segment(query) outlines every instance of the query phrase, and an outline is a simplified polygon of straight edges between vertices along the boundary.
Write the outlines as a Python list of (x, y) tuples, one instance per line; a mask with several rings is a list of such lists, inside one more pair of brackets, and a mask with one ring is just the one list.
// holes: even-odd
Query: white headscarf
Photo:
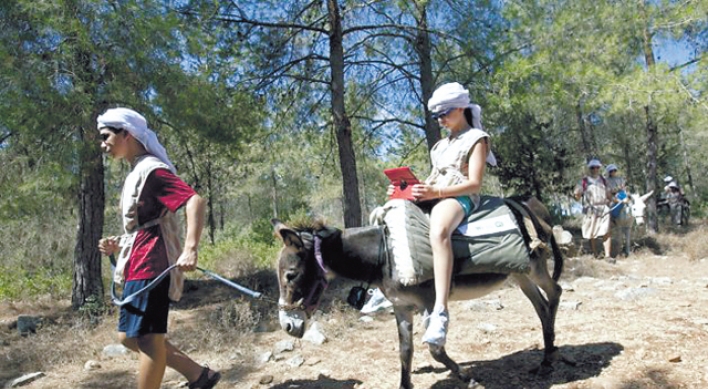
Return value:
[[(481, 121), (481, 107), (476, 104), (470, 103), (469, 92), (460, 84), (456, 82), (444, 84), (435, 90), (428, 103), (428, 109), (434, 114), (457, 108), (469, 108), (472, 114), (472, 127), (480, 130), (484, 130)], [(493, 153), (490, 148), (486, 161), (492, 166), (496, 166), (497, 162)]]
[(601, 162), (597, 159), (592, 159), (587, 163), (587, 167), (589, 168), (596, 167), (600, 167), (602, 166)]
[(149, 129), (145, 118), (135, 111), (127, 108), (114, 108), (108, 110), (97, 118), (98, 128), (99, 130), (104, 127), (111, 127), (126, 130), (145, 147), (146, 151), (159, 159), (168, 166), (173, 173), (176, 173), (176, 169), (167, 155), (166, 151), (157, 138), (155, 132)]
[(457, 108), (465, 108), (470, 105), (469, 92), (460, 84), (456, 82), (444, 84), (436, 89), (428, 102), (428, 109), (434, 114)]

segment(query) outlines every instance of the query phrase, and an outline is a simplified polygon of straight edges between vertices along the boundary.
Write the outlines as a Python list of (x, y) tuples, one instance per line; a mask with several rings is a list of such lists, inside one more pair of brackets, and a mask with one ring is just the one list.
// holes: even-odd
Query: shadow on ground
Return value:
[[(547, 389), (553, 386), (583, 380), (600, 375), (602, 371), (610, 365), (612, 360), (622, 352), (623, 348), (620, 344), (609, 342), (578, 345), (567, 345), (559, 347), (560, 355), (574, 362), (575, 366), (560, 361), (554, 362), (554, 370), (549, 374), (541, 376), (529, 372), (539, 365), (543, 358), (543, 351), (538, 349), (520, 351), (495, 360), (466, 362), (460, 364), (461, 368), (476, 381), (483, 385), (485, 389), (504, 389), (520, 387), (531, 389)], [(434, 384), (430, 389), (451, 389), (460, 387), (460, 381), (452, 379), (445, 379)], [(414, 374), (428, 373), (432, 371), (438, 373), (446, 371), (437, 364), (434, 368), (428, 367), (416, 370)]]
[(355, 379), (341, 380), (333, 379), (323, 375), (320, 375), (316, 380), (289, 380), (279, 384), (270, 387), (270, 389), (289, 389), (293, 388), (314, 389), (353, 389), (358, 385), (362, 384), (362, 381), (356, 380)]

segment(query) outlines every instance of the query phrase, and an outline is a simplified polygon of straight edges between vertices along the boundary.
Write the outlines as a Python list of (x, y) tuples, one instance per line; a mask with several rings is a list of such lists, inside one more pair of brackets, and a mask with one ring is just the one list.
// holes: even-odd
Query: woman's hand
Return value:
[(439, 197), (438, 192), (439, 194), (438, 188), (429, 185), (423, 184), (415, 184), (412, 190), (412, 194), (417, 201), (422, 201), (434, 199)]
[(388, 187), (387, 192), (387, 197), (389, 197), (389, 198), (393, 195), (395, 188), (396, 187), (392, 184), (391, 183)]
[(117, 237), (107, 237), (109, 238), (100, 239), (98, 246), (100, 252), (104, 255), (109, 256), (119, 251), (119, 246)]

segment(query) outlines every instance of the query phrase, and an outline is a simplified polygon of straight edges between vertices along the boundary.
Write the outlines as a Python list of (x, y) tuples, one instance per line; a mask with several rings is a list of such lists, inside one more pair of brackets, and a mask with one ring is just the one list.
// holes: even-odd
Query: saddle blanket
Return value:
[[(453, 233), (452, 241), (455, 260), (453, 274), (498, 273), (527, 272), (530, 265), (530, 252), (515, 216), (502, 198), (482, 195), (479, 208)], [(393, 278), (403, 285), (415, 285), (433, 278), (433, 264), (432, 251), (429, 241), (429, 214), (413, 202), (394, 198), (372, 212), (372, 224), (385, 225), (389, 250)]]

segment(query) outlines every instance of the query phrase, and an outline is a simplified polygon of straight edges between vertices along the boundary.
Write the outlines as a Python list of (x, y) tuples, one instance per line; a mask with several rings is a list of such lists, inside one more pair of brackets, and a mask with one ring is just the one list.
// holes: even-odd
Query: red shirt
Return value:
[[(150, 173), (146, 180), (138, 202), (138, 224), (144, 224), (159, 217), (165, 208), (174, 213), (180, 208), (196, 193), (191, 187), (170, 171), (166, 169), (157, 169)], [(126, 281), (142, 280), (155, 278), (168, 267), (168, 262), (166, 246), (162, 236), (160, 226), (156, 225), (145, 229), (139, 230), (136, 236), (131, 254), (124, 273)]]

